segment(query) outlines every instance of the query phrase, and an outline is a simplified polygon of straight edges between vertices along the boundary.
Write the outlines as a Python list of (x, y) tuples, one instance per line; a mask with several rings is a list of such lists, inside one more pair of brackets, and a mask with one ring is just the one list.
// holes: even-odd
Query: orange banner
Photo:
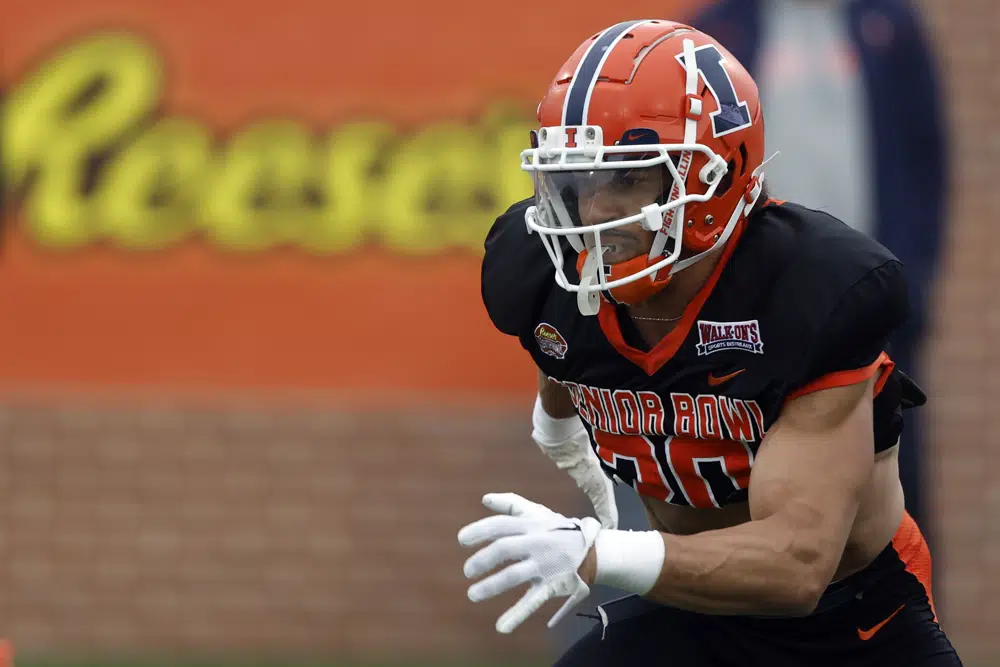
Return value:
[(15, 211), (0, 261), (0, 388), (148, 386), (172, 390), (237, 388), (527, 392), (534, 386), (530, 362), (517, 343), (493, 331), (480, 301), (478, 265), (483, 237), (498, 212), (531, 192), (516, 155), (525, 145), (534, 105), (559, 64), (586, 35), (620, 19), (661, 15), (679, 3), (630, 2), (628, 14), (605, 3), (574, 3), (571, 13), (553, 3), (508, 2), (500, 13), (457, 0), (367, 3), (195, 1), (47, 0), (17, 4), (2, 29), (3, 173)]

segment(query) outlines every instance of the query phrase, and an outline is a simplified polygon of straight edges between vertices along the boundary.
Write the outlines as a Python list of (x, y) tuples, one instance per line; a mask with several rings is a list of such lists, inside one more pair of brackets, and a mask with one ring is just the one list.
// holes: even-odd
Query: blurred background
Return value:
[(874, 235), (907, 262), (916, 312), (894, 355), (926, 388), (931, 400), (907, 436), (903, 465), (909, 503), (933, 542), (939, 616), (968, 666), (1000, 665), (1000, 481), (1000, 410), (990, 402), (1000, 386), (999, 191), (993, 181), (1000, 155), (1000, 4), (995, 0), (793, 0), (578, 2), (571, 6), (508, 0), (498, 9), (452, 0), (333, 3), (320, 0), (4, 0), (0, 25), (4, 222), (0, 277), (0, 636), (13, 640), (20, 666), (475, 665), (547, 664), (573, 632), (546, 633), (541, 614), (509, 638), (496, 635), (492, 623), (510, 601), (468, 603), (456, 530), (481, 514), (479, 496), (490, 490), (515, 490), (566, 513), (586, 513), (585, 500), (529, 440), (533, 366), (518, 344), (493, 330), (478, 295), (482, 240), (496, 215), (532, 190), (517, 164), (538, 99), (561, 63), (585, 37), (621, 19), (687, 18), (715, 35), (757, 75), (766, 107), (776, 195), (834, 211)]

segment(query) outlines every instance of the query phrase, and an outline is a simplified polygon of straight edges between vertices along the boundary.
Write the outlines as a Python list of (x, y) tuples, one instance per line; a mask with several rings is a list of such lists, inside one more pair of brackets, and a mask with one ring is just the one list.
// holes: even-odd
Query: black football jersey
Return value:
[[(606, 470), (632, 485), (638, 493), (677, 505), (710, 508), (746, 500), (751, 468), (759, 445), (788, 399), (823, 388), (851, 384), (878, 375), (874, 405), (874, 436), (876, 452), (895, 446), (902, 428), (902, 409), (924, 403), (923, 393), (890, 360), (886, 339), (908, 316), (907, 290), (900, 262), (884, 247), (829, 215), (789, 203), (768, 202), (735, 232), (708, 282), (688, 306), (676, 328), (651, 349), (646, 349), (623, 308), (604, 301), (597, 316), (582, 316), (574, 295), (555, 284), (553, 267), (540, 240), (528, 232), (523, 217), (530, 200), (516, 204), (497, 219), (486, 240), (482, 271), (482, 297), (492, 321), (501, 332), (517, 337), (543, 373), (568, 390)], [(567, 278), (577, 281), (573, 267), (566, 266)]]

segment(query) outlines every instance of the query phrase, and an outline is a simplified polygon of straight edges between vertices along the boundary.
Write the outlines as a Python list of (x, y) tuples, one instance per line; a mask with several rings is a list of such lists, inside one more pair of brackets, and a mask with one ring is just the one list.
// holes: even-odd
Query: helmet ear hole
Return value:
[(739, 149), (741, 160), (740, 174), (741, 176), (745, 175), (747, 166), (749, 159), (747, 148), (745, 143), (740, 143)]
[(736, 166), (734, 159), (728, 162), (728, 169), (726, 173), (720, 181), (718, 186), (714, 194), (715, 197), (719, 198), (724, 197), (731, 187), (734, 179)]

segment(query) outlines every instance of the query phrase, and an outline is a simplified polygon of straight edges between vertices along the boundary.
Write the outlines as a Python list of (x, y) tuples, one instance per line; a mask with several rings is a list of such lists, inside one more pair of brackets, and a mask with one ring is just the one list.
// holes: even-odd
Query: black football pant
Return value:
[(595, 627), (558, 660), (555, 667), (590, 667), (620, 665), (688, 667), (957, 667), (962, 663), (937, 621), (930, 592), (930, 556), (925, 541), (908, 514), (891, 544), (865, 569), (829, 587), (815, 613), (803, 618), (775, 618), (704, 615), (654, 603), (634, 595), (601, 606), (607, 618), (606, 625), (596, 613)]

